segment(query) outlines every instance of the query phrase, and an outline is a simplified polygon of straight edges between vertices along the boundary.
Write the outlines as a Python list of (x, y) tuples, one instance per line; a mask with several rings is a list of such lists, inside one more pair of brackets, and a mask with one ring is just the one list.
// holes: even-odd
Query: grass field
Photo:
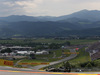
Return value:
[[(62, 49), (58, 49), (60, 50), (53, 50), (49, 52), (51, 53), (47, 55), (41, 54), (43, 55), (36, 55), (36, 57), (46, 57), (50, 58), (54, 56), (54, 51), (56, 56), (56, 57), (60, 57), (62, 54)], [(64, 48), (64, 52), (69, 52), (69, 50), (65, 49)], [(70, 56), (68, 55), (66, 54), (66, 56)]]
[(35, 39), (31, 40), (34, 42), (38, 42), (47, 43), (64, 43), (66, 41), (64, 40), (60, 40), (48, 39), (39, 39), (33, 40)]
[(20, 39), (6, 40), (0, 40), (0, 43), (3, 44), (7, 44), (20, 45), (26, 45), (30, 43), (60, 43), (61, 44), (67, 42), (65, 41), (69, 41), (71, 44), (72, 45), (85, 44), (89, 44), (99, 41), (97, 40), (84, 40), (86, 39), (82, 40), (57, 40), (50, 38), (52, 39), (47, 39), (40, 38), (36, 39), (26, 39), (24, 40)]
[(91, 44), (97, 42), (99, 40), (70, 40), (71, 44), (71, 45), (75, 45), (86, 44)]
[(80, 63), (82, 63), (86, 62), (91, 61), (91, 59), (88, 52), (85, 51), (85, 48), (81, 49), (78, 51), (79, 53), (76, 58), (75, 58), (71, 60), (69, 60), (70, 63), (76, 65)]
[(35, 39), (37, 40), (32, 40), (32, 42), (36, 42), (49, 43), (63, 43), (67, 41), (68, 41), (72, 44), (70, 45), (83, 44), (89, 44), (99, 41), (97, 40), (61, 40), (49, 39)]
[[(54, 50), (50, 52), (53, 52), (47, 55), (36, 55), (36, 58), (46, 58), (44, 59), (34, 59), (32, 60), (26, 59), (20, 62), (23, 63), (21, 62), (27, 63), (31, 63), (38, 62), (36, 63), (41, 62), (51, 62), (56, 61), (62, 59), (57, 57), (60, 57), (62, 54), (62, 50)], [(54, 54), (52, 53), (55, 52), (56, 56), (56, 58), (53, 58)], [(63, 51), (68, 52), (70, 51), (66, 49)], [(67, 57), (71, 54), (66, 54), (66, 58)]]
[(37, 60), (39, 59), (30, 60), (26, 59), (20, 62), (21, 63), (37, 63), (44, 62), (48, 62), (42, 59)]
[[(85, 51), (85, 48), (82, 49), (78, 50), (80, 51), (76, 51), (80, 53), (77, 55), (78, 56), (73, 59), (69, 60), (69, 63), (72, 65), (74, 65), (78, 67), (79, 64), (82, 63), (86, 62), (91, 61), (91, 59), (88, 52)], [(56, 67), (56, 68), (62, 65), (64, 63), (60, 63), (52, 66), (55, 67)]]

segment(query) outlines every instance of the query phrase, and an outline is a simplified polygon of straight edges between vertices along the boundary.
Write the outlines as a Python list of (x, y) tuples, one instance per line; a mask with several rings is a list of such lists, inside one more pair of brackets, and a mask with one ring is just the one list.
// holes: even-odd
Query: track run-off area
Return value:
[(5, 70), (0, 70), (0, 75), (100, 75), (100, 73), (98, 72), (88, 72), (80, 73), (82, 72), (78, 73), (72, 72), (73, 73), (61, 72), (46, 72), (41, 70), (37, 72), (36, 70), (36, 73), (33, 69), (33, 71), (19, 71)]

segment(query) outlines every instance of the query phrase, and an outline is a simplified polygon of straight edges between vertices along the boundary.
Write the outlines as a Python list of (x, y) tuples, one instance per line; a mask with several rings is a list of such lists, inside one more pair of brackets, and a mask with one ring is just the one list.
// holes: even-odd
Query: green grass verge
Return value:
[(68, 61), (72, 64), (75, 65), (76, 65), (80, 63), (84, 63), (90, 61), (91, 61), (91, 59), (88, 52), (85, 51), (85, 48), (81, 49), (80, 48), (78, 52), (80, 53), (77, 55), (78, 56), (73, 59)]
[[(46, 63), (55, 61), (60, 60), (63, 58), (57, 58), (60, 57), (62, 54), (62, 50), (53, 50), (55, 51), (51, 51), (51, 53), (52, 54), (44, 55), (36, 55), (37, 58), (43, 57), (41, 58), (47, 58), (45, 59), (35, 59), (31, 60), (27, 59), (21, 61), (20, 63), (37, 63), (48, 62)], [(53, 53), (52, 52), (55, 52), (56, 56), (56, 58), (51, 58), (53, 57)], [(66, 49), (63, 51), (68, 52), (70, 51)], [(66, 57), (67, 57), (71, 54), (67, 54)]]
[[(47, 55), (36, 55), (37, 58), (41, 57), (44, 58), (46, 57), (48, 60), (48, 62), (52, 62), (55, 61), (60, 60), (59, 56), (60, 58), (62, 54), (62, 49), (58, 50), (55, 50), (51, 51), (51, 53)], [(71, 52), (69, 50), (65, 49), (63, 50), (66, 52)], [(53, 58), (54, 54), (55, 51), (56, 58)], [(67, 57), (71, 54), (66, 54), (66, 58)]]
[[(80, 53), (77, 55), (78, 56), (73, 59), (69, 60), (70, 63), (74, 65), (78, 65), (77, 64), (86, 62), (91, 61), (91, 59), (88, 52), (85, 51), (85, 48), (82, 49), (81, 48), (78, 52)], [(52, 57), (51, 60), (49, 56), (50, 56), (52, 55), (48, 55), (48, 61), (42, 59), (40, 60), (34, 59), (36, 60), (24, 60), (21, 62), (51, 62), (56, 61), (61, 59), (57, 58), (59, 59), (55, 58), (53, 59)], [(60, 50), (56, 50), (56, 52), (58, 55), (56, 56), (60, 56), (61, 55), (61, 51)], [(68, 50), (66, 50), (64, 51), (68, 52)], [(42, 56), (41, 54), (40, 56)], [(45, 58), (45, 55), (44, 56)], [(68, 54), (68, 56), (69, 56), (69, 55)], [(59, 65), (60, 65), (60, 64), (59, 63)]]
[(20, 62), (21, 63), (36, 63), (47, 62), (45, 60), (41, 59), (36, 59), (30, 60), (26, 59)]
[[(85, 48), (82, 48), (84, 49), (80, 49), (79, 51), (76, 51), (80, 53), (73, 59), (69, 60), (69, 62), (71, 65), (75, 65), (77, 68), (80, 63), (84, 63), (90, 61), (91, 61), (91, 59), (88, 52), (85, 51)], [(64, 62), (60, 63), (59, 63), (55, 65), (53, 65), (53, 67), (57, 67), (56, 68), (61, 66), (63, 63)]]
[(15, 59), (17, 60), (13, 60), (13, 62), (14, 64), (18, 62), (20, 59)]

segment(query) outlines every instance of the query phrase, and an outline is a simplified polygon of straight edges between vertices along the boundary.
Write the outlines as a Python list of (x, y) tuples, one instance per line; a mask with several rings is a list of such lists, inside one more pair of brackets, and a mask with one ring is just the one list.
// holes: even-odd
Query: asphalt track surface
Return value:
[(22, 68), (18, 68), (6, 67), (0, 67), (0, 75), (100, 75), (100, 72), (70, 72), (72, 73), (64, 72), (47, 72), (40, 70), (26, 69)]
[(67, 74), (61, 73), (57, 73), (51, 72), (53, 73), (47, 72), (26, 72), (22, 71), (24, 72), (14, 71), (0, 71), (0, 75), (73, 75), (71, 74)]
[(71, 75), (69, 73), (65, 73), (64, 71), (64, 73), (58, 72), (47, 72), (40, 70), (24, 69), (23, 67), (23, 69), (19, 68), (5, 67), (0, 67), (0, 75)]
[(91, 72), (77, 73), (72, 73), (58, 72), (38, 72), (24, 71), (18, 71), (4, 70), (0, 70), (0, 75), (100, 75), (100, 72)]

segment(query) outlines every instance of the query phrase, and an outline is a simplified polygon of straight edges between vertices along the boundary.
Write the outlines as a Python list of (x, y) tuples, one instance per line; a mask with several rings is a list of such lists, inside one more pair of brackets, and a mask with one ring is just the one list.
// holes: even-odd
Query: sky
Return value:
[(91, 10), (100, 10), (100, 0), (0, 0), (0, 17), (3, 17), (11, 15), (20, 15), (35, 16), (58, 16), (71, 14), (71, 13), (79, 11), (84, 9)]

